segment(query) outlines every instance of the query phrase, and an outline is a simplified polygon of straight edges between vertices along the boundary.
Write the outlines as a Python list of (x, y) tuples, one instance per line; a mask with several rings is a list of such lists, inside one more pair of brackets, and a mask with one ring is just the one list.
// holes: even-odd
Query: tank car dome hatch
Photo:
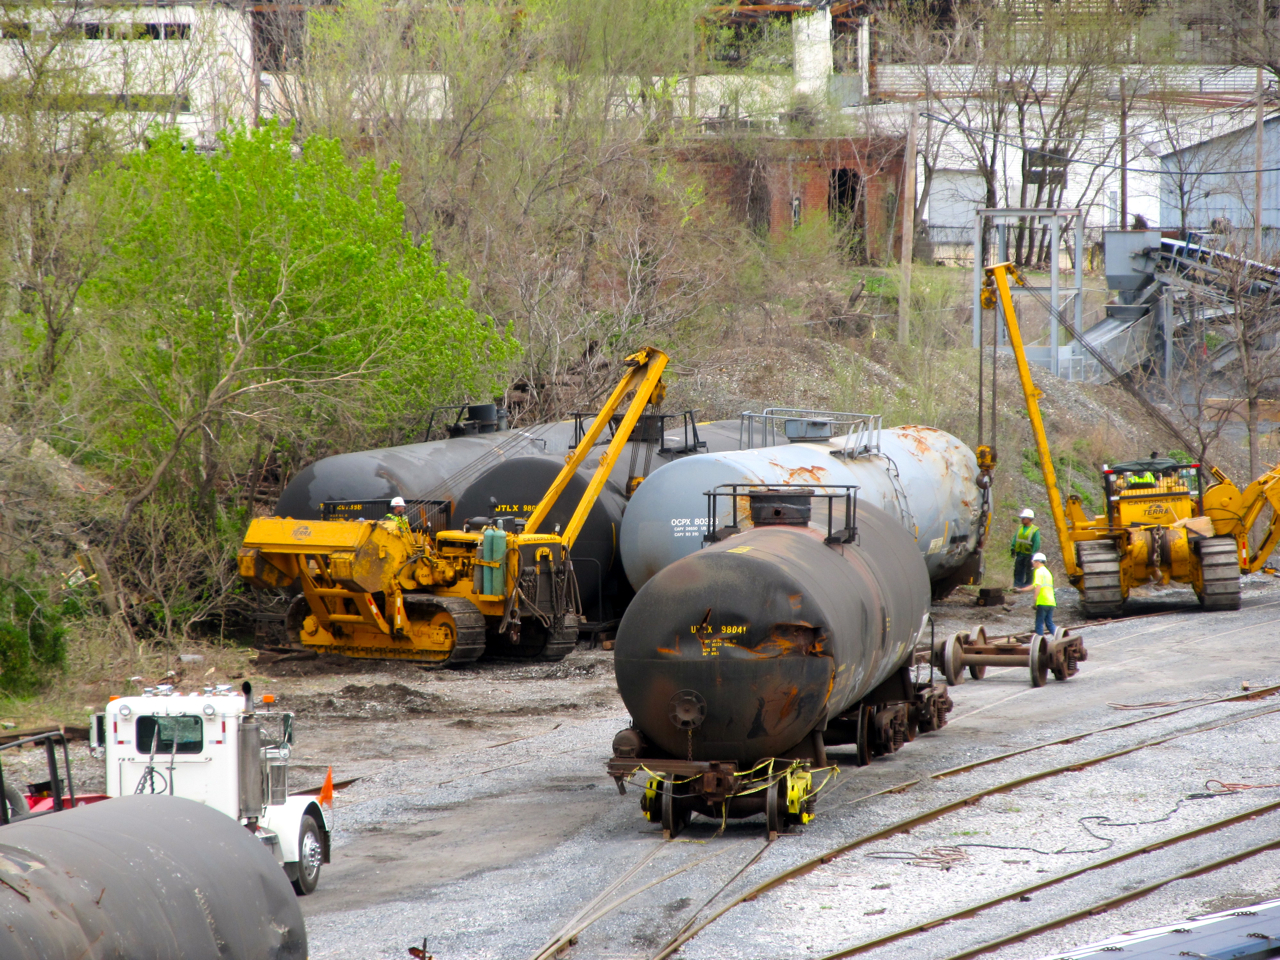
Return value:
[[(699, 550), (707, 527), (706, 491), (728, 484), (770, 484), (857, 485), (859, 504), (883, 509), (911, 534), (937, 592), (981, 575), (981, 554), (977, 549), (983, 526), (983, 494), (978, 485), (979, 471), (975, 454), (961, 440), (932, 426), (907, 425), (881, 430), (879, 453), (846, 458), (841, 454), (844, 437), (690, 456), (668, 463), (653, 472), (630, 500), (622, 525), (621, 557), (629, 582), (637, 590), (668, 565)], [(732, 503), (725, 497), (718, 505), (718, 526), (730, 524)]]

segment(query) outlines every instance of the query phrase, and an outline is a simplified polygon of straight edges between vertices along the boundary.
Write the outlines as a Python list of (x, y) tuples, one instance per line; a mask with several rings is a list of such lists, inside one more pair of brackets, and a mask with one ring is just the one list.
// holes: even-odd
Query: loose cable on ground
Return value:
[[(1168, 822), (1180, 811), (1185, 803), (1231, 795), (1237, 791), (1221, 790), (1221, 791), (1190, 794), (1179, 799), (1168, 812), (1157, 818), (1135, 821), (1119, 821), (1105, 815), (1093, 814), (1078, 818), (1078, 825), (1091, 837), (1102, 842), (1103, 846), (1073, 849), (1069, 843), (1055, 850), (1046, 850), (1024, 845), (1011, 845), (982, 842), (961, 842), (947, 846), (926, 848), (918, 852), (908, 851), (879, 851), (866, 854), (866, 859), (899, 860), (917, 866), (950, 868), (949, 857), (959, 862), (968, 858), (965, 848), (975, 848), (1032, 853), (1043, 856), (1080, 855), (1106, 852), (1118, 842), (1116, 838), (1102, 836), (1093, 829), (1145, 826)], [(953, 851), (960, 856), (956, 857), (947, 851)]]
[(680, 937), (653, 960), (664, 960), (736, 906), (817, 868), (861, 846), (902, 833), (961, 808), (970, 806), (986, 797), (1068, 772), (1073, 772), (1153, 746), (1160, 745), (1182, 737), (1198, 734), (1270, 714), (1280, 712), (1280, 707), (1270, 707), (1263, 710), (1248, 711), (1227, 720), (1203, 725), (1093, 757), (1025, 775), (946, 803), (862, 836), (767, 879), (736, 898)]
[[(696, 921), (699, 915), (716, 899), (745, 873), (749, 868), (755, 864), (774, 841), (768, 839), (757, 852), (727, 881), (699, 906), (685, 923), (668, 942), (668, 946), (674, 942), (690, 928)], [(665, 948), (655, 956), (654, 960), (666, 955)]]
[(1167, 717), (1192, 709), (1215, 704), (1260, 699), (1280, 693), (1280, 685), (1274, 685), (1211, 700), (1193, 703), (1160, 713), (1086, 731), (1012, 751), (937, 772), (930, 775), (931, 779), (941, 779), (992, 764), (1047, 747), (1072, 743), (1088, 737)]
[[(1105, 868), (1167, 847), (1172, 844), (1196, 838), (1275, 811), (1280, 808), (1280, 801), (1275, 801), (1170, 837), (1162, 838), (1140, 847), (1117, 854), (1103, 860), (1083, 865), (1015, 890), (1009, 891), (985, 901), (942, 916), (936, 917), (880, 937), (853, 945), (824, 956), (820, 960), (841, 960), (937, 927), (947, 923), (971, 917), (996, 905), (1021, 898), (1089, 872)], [(984, 951), (978, 950), (962, 956), (972, 956)], [(1001, 944), (992, 944), (985, 949), (994, 949)], [(1160, 885), (1171, 881), (1165, 879)], [(1031, 934), (1024, 932), (1019, 937)]]
[(1120, 710), (1138, 710), (1164, 708), (1185, 704), (1195, 704), (1213, 701), (1219, 699), (1212, 694), (1176, 700), (1154, 701), (1145, 703), (1131, 704), (1112, 702), (1107, 702), (1107, 706)]
[(1013, 943), (1020, 943), (1031, 937), (1107, 911), (1145, 896), (1179, 880), (1192, 878), (1245, 860), (1264, 852), (1280, 848), (1280, 838), (1164, 878), (1136, 889), (1096, 903), (1088, 907), (1062, 915), (1052, 920), (1021, 930), (1014, 934), (999, 938), (949, 956), (944, 960), (966, 960)]
[(693, 868), (723, 855), (735, 847), (729, 846), (671, 871), (619, 897), (578, 922), (567, 927), (553, 940), (532, 956), (529, 960), (549, 960), (566, 947), (572, 944), (579, 934), (597, 921), (615, 910), (636, 896)]

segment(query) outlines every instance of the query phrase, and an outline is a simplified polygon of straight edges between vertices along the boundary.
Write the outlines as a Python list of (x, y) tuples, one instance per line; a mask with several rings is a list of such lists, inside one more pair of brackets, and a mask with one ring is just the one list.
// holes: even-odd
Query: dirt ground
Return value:
[[(329, 768), (340, 785), (334, 816), (334, 854), (317, 891), (302, 901), (316, 957), (403, 956), (402, 928), (441, 937), (447, 929), (459, 942), (441, 945), (437, 956), (502, 956), (519, 947), (503, 917), (519, 911), (531, 939), (538, 936), (528, 910), (557, 927), (574, 906), (634, 843), (651, 841), (654, 827), (641, 820), (633, 793), (621, 799), (602, 769), (612, 735), (627, 721), (615, 684), (612, 652), (581, 647), (560, 664), (482, 663), (461, 671), (427, 671), (412, 665), (327, 658), (259, 664), (253, 672), (256, 694), (273, 693), (277, 706), (297, 716), (290, 788), (294, 791), (320, 786)], [(1039, 738), (1041, 724), (1084, 723), (1082, 711), (1107, 711), (1106, 701), (1170, 695), (1192, 682), (1179, 668), (1165, 674), (1161, 660), (1128, 648), (1149, 634), (1176, 651), (1208, 626), (1187, 589), (1149, 589), (1132, 601), (1133, 614), (1175, 612), (1174, 618), (1087, 628), (1091, 637), (1118, 637), (1114, 646), (1101, 645), (1077, 682), (1033, 696), (1022, 674), (952, 689), (957, 706), (947, 732), (866, 768), (841, 789), (860, 791), (908, 779), (906, 764), (934, 768), (998, 748), (1002, 736)], [(1248, 663), (1270, 677), (1276, 665), (1261, 654), (1277, 627), (1264, 611), (1280, 601), (1280, 582), (1257, 574), (1246, 581), (1246, 611), (1212, 616), (1234, 646), (1204, 650), (1205, 684), (1229, 686)], [(998, 607), (976, 607), (972, 592), (961, 590), (932, 609), (940, 637), (983, 623), (991, 635), (1028, 631), (1032, 621), (1031, 599), (1023, 594)], [(44, 778), (43, 753), (29, 750), (5, 756), (5, 775), (26, 782)], [(78, 790), (102, 790), (102, 765), (75, 744), (72, 763)], [(829, 808), (811, 830), (813, 842), (853, 829)], [(494, 900), (486, 929), (466, 929), (466, 916), (478, 898)], [(1082, 624), (1074, 591), (1062, 589), (1059, 625)], [(642, 955), (643, 949), (602, 944), (578, 952), (601, 957)], [(753, 838), (759, 824), (730, 825), (729, 838)]]
[[(338, 795), (334, 856), (317, 891), (302, 902), (316, 958), (399, 957), (413, 936), (430, 936), (437, 957), (523, 956), (547, 927), (558, 927), (585, 897), (612, 878), (657, 829), (639, 817), (634, 790), (621, 799), (602, 769), (612, 735), (627, 719), (613, 681), (611, 653), (582, 648), (557, 665), (486, 664), (459, 672), (424, 672), (410, 666), (371, 664), (360, 670), (329, 663), (279, 664), (268, 684), (283, 706), (299, 713), (298, 783), (316, 785), (332, 763), (335, 780), (363, 778)], [(1052, 729), (1099, 726), (1113, 710), (1107, 703), (1238, 690), (1241, 675), (1255, 682), (1275, 674), (1274, 658), (1265, 655), (1280, 587), (1272, 577), (1254, 576), (1246, 585), (1246, 611), (1204, 617), (1189, 590), (1157, 590), (1133, 601), (1133, 614), (1166, 613), (1173, 617), (1087, 627), (1099, 646), (1077, 681), (1034, 692), (1020, 671), (1000, 671), (988, 681), (952, 689), (957, 706), (948, 729), (850, 776), (841, 790), (856, 793), (901, 782), (915, 775), (1006, 747), (1005, 740), (1044, 739)], [(1009, 606), (982, 608), (961, 592), (933, 608), (939, 634), (984, 623), (992, 634), (1027, 631), (1031, 623), (1030, 602), (1023, 596)], [(664, 921), (665, 901), (596, 932), (593, 944), (581, 943), (575, 957), (647, 956), (638, 930), (679, 924), (679, 909)], [(857, 826), (829, 802), (804, 843), (828, 844)], [(1204, 676), (1188, 676), (1186, 654), (1210, 625), (1224, 637), (1197, 652)], [(730, 824), (725, 840), (753, 843), (759, 823)], [(1154, 755), (1126, 775), (1145, 782), (1169, 761)], [(1081, 623), (1072, 591), (1063, 590), (1062, 625)], [(756, 957), (763, 944), (751, 941), (722, 955)], [(709, 844), (715, 824), (702, 824), (687, 842)], [(875, 815), (893, 817), (902, 801), (893, 800)], [(1213, 770), (1234, 772), (1224, 753)], [(1246, 741), (1242, 754), (1256, 757)]]

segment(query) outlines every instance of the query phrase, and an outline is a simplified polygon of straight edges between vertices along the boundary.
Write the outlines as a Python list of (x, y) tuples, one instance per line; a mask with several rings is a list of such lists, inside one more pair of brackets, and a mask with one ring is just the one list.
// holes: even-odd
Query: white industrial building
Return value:
[[(1133, 65), (1125, 104), (1129, 171), (1123, 204), (1119, 172), (1120, 72), (1089, 77), (1093, 101), (1087, 126), (1074, 132), (1068, 148), (1058, 147), (1031, 123), (1017, 130), (1014, 112), (1006, 111), (999, 129), (983, 105), (991, 89), (974, 65), (880, 62), (871, 8), (844, 0), (735, 8), (734, 17), (788, 17), (793, 47), (789, 73), (743, 74), (713, 62), (709, 74), (671, 79), (675, 113), (703, 123), (708, 133), (724, 127), (781, 128), (781, 119), (801, 98), (821, 106), (830, 121), (822, 137), (867, 134), (904, 137), (910, 109), (921, 111), (917, 196), (927, 195), (926, 217), (936, 256), (957, 261), (970, 260), (974, 210), (978, 206), (1082, 208), (1091, 234), (1120, 225), (1121, 206), (1153, 227), (1208, 229), (1213, 221), (1251, 228), (1251, 193), (1236, 175), (1190, 175), (1191, 167), (1209, 168), (1229, 155), (1229, 170), (1253, 168), (1250, 132), (1255, 73), (1204, 62), (1162, 67)], [(298, 94), (292, 67), (305, 40), (305, 11), (219, 2), (91, 4), (76, 1), (8, 8), (0, 28), (0, 73), (23, 78), (32, 53), (60, 37), (59, 57), (87, 68), (91, 81), (61, 97), (63, 106), (106, 112), (140, 138), (151, 122), (172, 122), (206, 144), (226, 123), (282, 112), (282, 91)], [(448, 111), (448, 77), (437, 75), (402, 79), (422, 95), (414, 98), (424, 116)], [(1019, 79), (1046, 103), (1076, 79), (1067, 65)], [(1279, 227), (1280, 172), (1267, 174), (1264, 226)], [(1280, 127), (1269, 123), (1266, 156), (1280, 158)], [(980, 174), (979, 149), (994, 172), (992, 185)], [(637, 104), (609, 104), (619, 118)], [(1193, 181), (1198, 185), (1178, 202), (1177, 193)], [(1059, 162), (1059, 149), (1066, 149), (1070, 162)]]

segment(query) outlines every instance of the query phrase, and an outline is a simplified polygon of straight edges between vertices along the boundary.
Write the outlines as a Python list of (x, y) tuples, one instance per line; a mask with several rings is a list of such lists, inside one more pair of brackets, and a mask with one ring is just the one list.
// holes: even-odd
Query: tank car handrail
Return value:
[(882, 424), (882, 415), (847, 411), (833, 411), (803, 408), (769, 407), (758, 413), (744, 410), (739, 417), (739, 449), (755, 449), (755, 424), (760, 423), (760, 446), (773, 446), (778, 444), (776, 425), (778, 421), (824, 419), (833, 425), (848, 426), (847, 436), (857, 429), (860, 437), (864, 432), (868, 437), (868, 452), (879, 451), (879, 436)]
[[(66, 808), (62, 794), (62, 781), (58, 772), (54, 740), (60, 741), (66, 773), (66, 782), (68, 798), (71, 806), (75, 807), (75, 792), (71, 772), (67, 737), (64, 730), (57, 728), (52, 729), (4, 744), (0, 744), (0, 751), (29, 744), (43, 743), (45, 746), (50, 788), (53, 801), (53, 811), (60, 811)], [(11, 821), (9, 804), (4, 797), (5, 783), (2, 766), (0, 768), (0, 825), (8, 825)]]
[[(729, 496), (732, 504), (732, 521), (729, 529), (738, 532), (738, 490), (790, 490), (796, 493), (827, 500), (827, 529), (826, 544), (852, 543), (857, 541), (857, 493), (859, 486), (854, 484), (762, 483), (730, 483), (720, 485), (703, 493), (707, 498), (708, 511), (707, 530), (702, 539), (703, 545), (718, 542), (716, 502), (719, 497)], [(832, 503), (838, 499), (845, 499), (845, 526), (837, 531), (833, 529)], [(842, 490), (842, 493), (821, 492), (829, 489)]]
[(838, 455), (845, 458), (876, 455), (880, 453), (880, 435), (882, 427), (882, 416), (872, 415), (864, 419), (850, 424)]

